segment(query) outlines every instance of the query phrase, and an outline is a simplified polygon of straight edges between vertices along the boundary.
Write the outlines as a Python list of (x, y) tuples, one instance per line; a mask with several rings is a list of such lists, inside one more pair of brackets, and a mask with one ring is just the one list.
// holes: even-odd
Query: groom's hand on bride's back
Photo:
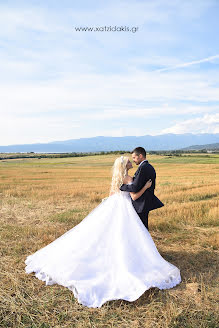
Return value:
[(152, 180), (150, 179), (146, 182), (145, 187), (146, 185), (146, 189), (149, 189), (150, 188), (152, 184)]

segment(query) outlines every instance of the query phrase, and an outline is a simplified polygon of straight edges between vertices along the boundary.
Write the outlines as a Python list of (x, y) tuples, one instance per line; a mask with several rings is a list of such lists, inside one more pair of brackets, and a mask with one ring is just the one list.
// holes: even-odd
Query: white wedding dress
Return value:
[(160, 289), (166, 289), (171, 288), (180, 283), (181, 279), (180, 272), (178, 268), (165, 260), (159, 253), (150, 235), (133, 207), (129, 192), (119, 192), (109, 197), (101, 203), (85, 218), (76, 226), (48, 245), (26, 258), (26, 273), (34, 272), (36, 277), (46, 283), (46, 285), (58, 284), (69, 288), (77, 299), (79, 303), (85, 306), (94, 308), (102, 306), (106, 301), (120, 299), (130, 301), (134, 301), (140, 297), (145, 291), (152, 287), (156, 287)]

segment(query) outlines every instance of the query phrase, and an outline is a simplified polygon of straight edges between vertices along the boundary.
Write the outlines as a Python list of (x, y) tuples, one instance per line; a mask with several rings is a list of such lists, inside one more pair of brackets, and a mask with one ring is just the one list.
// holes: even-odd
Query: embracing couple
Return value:
[[(136, 147), (132, 152), (132, 158), (136, 165), (138, 165), (138, 168), (133, 177), (128, 175), (128, 170), (132, 168), (132, 164), (127, 157), (123, 159), (126, 165), (127, 171), (124, 172), (125, 175), (122, 186), (120, 188), (121, 191), (126, 191), (130, 193), (132, 199), (132, 203), (141, 220), (148, 230), (148, 217), (149, 211), (165, 206), (154, 194), (155, 187), (156, 181), (156, 172), (152, 165), (146, 160), (146, 153), (145, 149), (141, 147)], [(111, 192), (113, 195), (113, 187)]]
[(127, 174), (132, 165), (128, 157), (120, 156), (114, 161), (110, 196), (90, 212), (80, 223), (46, 246), (29, 256), (25, 260), (27, 273), (34, 272), (36, 277), (48, 285), (57, 284), (64, 286), (71, 290), (79, 303), (85, 306), (96, 308), (111, 300), (121, 299), (129, 301), (135, 301), (147, 290), (153, 287), (161, 289), (167, 289), (175, 286), (181, 282), (180, 270), (174, 265), (165, 260), (159, 253), (153, 240), (148, 230), (148, 212), (164, 205), (154, 194), (156, 172), (146, 159), (146, 152), (141, 146), (132, 151), (133, 161), (139, 166), (133, 178)]

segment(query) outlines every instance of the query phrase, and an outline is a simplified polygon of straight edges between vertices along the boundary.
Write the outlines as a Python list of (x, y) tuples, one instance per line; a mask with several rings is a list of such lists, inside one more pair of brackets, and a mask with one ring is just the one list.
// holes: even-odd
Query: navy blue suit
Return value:
[(138, 199), (134, 201), (132, 199), (132, 203), (135, 209), (142, 221), (148, 230), (148, 215), (149, 211), (150, 211), (161, 207), (165, 205), (154, 195), (154, 191), (156, 182), (156, 172), (153, 166), (146, 160), (140, 165), (133, 178), (133, 183), (128, 185), (124, 183), (120, 188), (121, 191), (136, 192), (140, 191), (149, 179), (151, 179), (152, 183), (151, 187), (146, 190)]

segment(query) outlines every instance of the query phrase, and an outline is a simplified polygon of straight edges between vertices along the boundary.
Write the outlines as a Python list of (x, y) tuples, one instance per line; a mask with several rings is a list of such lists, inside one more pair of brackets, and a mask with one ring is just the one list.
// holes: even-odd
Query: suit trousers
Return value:
[(137, 213), (139, 216), (141, 220), (147, 229), (148, 230), (149, 230), (148, 225), (148, 217), (149, 211), (141, 213)]

